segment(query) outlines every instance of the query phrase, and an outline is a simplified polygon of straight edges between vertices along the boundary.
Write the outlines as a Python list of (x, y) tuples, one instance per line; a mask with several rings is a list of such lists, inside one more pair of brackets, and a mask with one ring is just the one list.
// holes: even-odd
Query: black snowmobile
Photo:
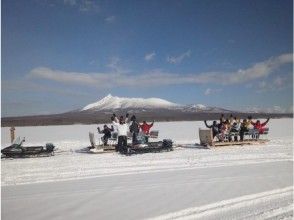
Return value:
[(36, 157), (49, 156), (53, 156), (54, 154), (54, 150), (55, 146), (51, 143), (48, 143), (44, 146), (22, 146), (22, 145), (25, 140), (25, 138), (22, 138), (22, 140), (19, 136), (13, 143), (12, 145), (1, 150), (1, 152), (4, 156), (5, 157), (22, 158), (25, 157)]
[(172, 151), (173, 149), (173, 144), (172, 140), (168, 139), (164, 139), (161, 141), (153, 142), (149, 142), (145, 135), (139, 135), (138, 134), (136, 143), (131, 145), (128, 145), (126, 149), (122, 149), (120, 152), (120, 153), (128, 155), (134, 154), (147, 153), (153, 152)]

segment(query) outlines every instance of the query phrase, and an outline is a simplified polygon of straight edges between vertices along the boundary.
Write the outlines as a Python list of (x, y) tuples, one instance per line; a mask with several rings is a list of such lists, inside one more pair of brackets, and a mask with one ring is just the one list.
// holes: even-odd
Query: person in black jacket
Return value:
[(214, 120), (212, 125), (208, 125), (206, 119), (204, 122), (207, 128), (211, 128), (212, 129), (213, 137), (213, 138), (219, 134), (220, 133), (219, 128), (219, 124), (217, 124), (216, 120), (215, 122)]
[(108, 139), (111, 138), (111, 132), (114, 130), (112, 125), (110, 129), (107, 125), (104, 125), (104, 129), (102, 130), (101, 131), (99, 126), (97, 129), (98, 129), (98, 133), (100, 134), (104, 134), (105, 135), (101, 138), (103, 142), (103, 145), (106, 146), (108, 145)]
[(129, 127), (131, 134), (132, 132), (132, 143), (133, 145), (137, 143), (137, 137), (140, 129), (140, 125), (139, 124), (136, 120), (136, 118), (134, 114), (131, 118), (132, 124), (131, 122), (130, 129)]

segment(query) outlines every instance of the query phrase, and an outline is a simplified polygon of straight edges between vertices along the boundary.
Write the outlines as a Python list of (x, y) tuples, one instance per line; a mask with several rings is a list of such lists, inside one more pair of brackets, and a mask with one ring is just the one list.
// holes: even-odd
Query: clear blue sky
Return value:
[(293, 0), (187, 0), (183, 1), (161, 0), (130, 1), (122, 0), (97, 1), (91, 0), (2, 0), (2, 108), (2, 116), (57, 113), (73, 110), (98, 100), (109, 94), (125, 97), (156, 97), (182, 104), (201, 104), (234, 109), (273, 108), (288, 111), (293, 110)]

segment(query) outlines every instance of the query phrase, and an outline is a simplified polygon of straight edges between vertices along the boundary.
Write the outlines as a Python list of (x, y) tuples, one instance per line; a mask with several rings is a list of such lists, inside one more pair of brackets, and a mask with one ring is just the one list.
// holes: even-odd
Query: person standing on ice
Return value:
[(130, 132), (132, 133), (132, 143), (133, 145), (137, 143), (137, 138), (140, 128), (140, 126), (136, 119), (135, 115), (134, 114), (131, 118), (132, 125), (131, 123), (129, 130), (130, 128)]
[(127, 124), (128, 120), (129, 113), (126, 114), (126, 119), (124, 120), (123, 116), (120, 116), (119, 121), (115, 114), (113, 114), (113, 116), (111, 118), (113, 124), (117, 130), (118, 132), (118, 143), (116, 147), (116, 151), (122, 152), (126, 150), (127, 150), (127, 133), (129, 129), (129, 125)]
[(98, 129), (98, 133), (100, 134), (104, 134), (105, 135), (101, 138), (103, 142), (103, 145), (106, 146), (108, 145), (108, 139), (111, 138), (111, 132), (114, 130), (112, 125), (110, 129), (107, 125), (104, 125), (104, 128), (101, 132), (100, 127), (96, 128)]
[(153, 122), (151, 124), (147, 124), (147, 122), (145, 121), (143, 121), (143, 124), (139, 124), (140, 127), (142, 131), (145, 135), (149, 135), (150, 128), (153, 126), (154, 122), (154, 119)]
[(153, 125), (154, 123), (154, 119), (153, 122), (151, 124), (147, 124), (147, 122), (145, 121), (143, 121), (143, 124), (139, 124), (140, 127), (142, 131), (145, 136), (146, 142), (148, 142), (148, 137), (150, 129)]

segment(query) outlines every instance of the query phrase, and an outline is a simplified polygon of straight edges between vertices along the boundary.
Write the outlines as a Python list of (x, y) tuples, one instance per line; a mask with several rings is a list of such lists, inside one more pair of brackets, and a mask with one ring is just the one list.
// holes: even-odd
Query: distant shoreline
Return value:
[[(110, 117), (112, 113), (108, 112), (68, 112), (68, 113), (49, 115), (24, 116), (12, 117), (5, 117), (1, 118), (1, 127), (11, 127), (40, 126), (59, 125), (63, 125), (86, 124), (84, 125), (92, 124), (111, 123)], [(166, 111), (160, 111), (156, 112), (152, 111), (140, 112), (136, 112), (128, 111), (130, 115), (134, 114), (140, 122), (144, 120), (149, 121), (155, 120), (159, 122), (176, 121), (192, 121), (215, 120), (219, 120), (221, 113), (201, 112), (188, 112)], [(289, 113), (261, 113), (227, 112), (223, 114), (227, 117), (231, 114), (241, 119), (246, 118), (250, 115), (255, 119), (270, 118), (293, 118), (293, 114)], [(126, 111), (117, 111), (116, 114), (119, 115), (125, 115)]]

